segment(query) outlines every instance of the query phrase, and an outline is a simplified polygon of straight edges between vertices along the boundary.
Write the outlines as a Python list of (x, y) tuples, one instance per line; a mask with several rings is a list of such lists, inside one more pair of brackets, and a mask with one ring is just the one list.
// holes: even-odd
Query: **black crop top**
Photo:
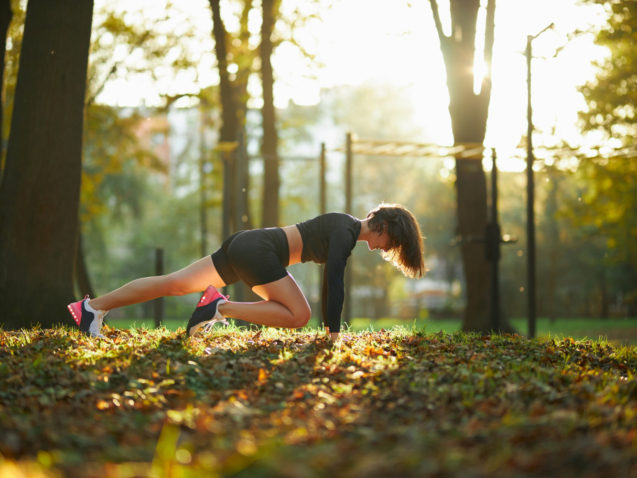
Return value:
[(326, 264), (323, 277), (322, 296), (322, 312), (324, 325), (330, 328), (330, 332), (340, 332), (340, 320), (344, 299), (344, 272), (347, 261), (356, 243), (361, 230), (361, 223), (358, 219), (344, 213), (328, 213), (306, 221), (296, 224), (302, 236), (303, 246), (301, 261), (305, 262), (312, 261), (319, 264)]

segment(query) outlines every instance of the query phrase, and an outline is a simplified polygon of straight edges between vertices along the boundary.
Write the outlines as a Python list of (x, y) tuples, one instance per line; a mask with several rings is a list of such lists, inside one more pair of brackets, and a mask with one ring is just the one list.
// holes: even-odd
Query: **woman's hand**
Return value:
[(325, 327), (326, 334), (330, 339), (330, 340), (334, 341), (338, 340), (339, 336), (339, 333), (337, 332), (330, 332), (330, 331), (329, 327)]

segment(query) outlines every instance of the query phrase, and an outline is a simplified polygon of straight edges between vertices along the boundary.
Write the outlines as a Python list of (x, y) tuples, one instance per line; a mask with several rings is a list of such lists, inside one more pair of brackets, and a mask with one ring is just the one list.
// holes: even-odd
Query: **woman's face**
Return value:
[(373, 232), (371, 237), (368, 241), (368, 247), (370, 251), (378, 249), (386, 252), (390, 249), (391, 245), (391, 240), (388, 234), (384, 228), (381, 232)]

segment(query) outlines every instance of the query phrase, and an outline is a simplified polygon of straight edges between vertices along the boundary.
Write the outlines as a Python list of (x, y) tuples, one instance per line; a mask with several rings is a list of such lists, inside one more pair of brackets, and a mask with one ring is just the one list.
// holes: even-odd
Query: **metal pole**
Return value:
[(247, 219), (244, 212), (246, 201), (245, 202), (246, 187), (244, 179), (245, 175), (245, 140), (243, 131), (239, 130), (237, 134), (237, 139), (238, 145), (235, 151), (235, 205), (234, 203), (235, 211), (235, 227), (236, 231), (244, 230)]
[(491, 192), (491, 220), (493, 225), (492, 246), (493, 250), (491, 260), (491, 306), (492, 324), (494, 332), (499, 332), (501, 327), (500, 314), (499, 275), (500, 244), (501, 240), (501, 233), (498, 218), (498, 174), (496, 150), (493, 148), (492, 155)]
[[(327, 200), (326, 193), (326, 147), (325, 142), (321, 143), (320, 162), (320, 170), (319, 187), (320, 191), (319, 198), (319, 212), (321, 215), (325, 214), (327, 210), (326, 201)], [(321, 265), (319, 269), (318, 285), (319, 295), (318, 293), (319, 300), (315, 307), (317, 310), (322, 307), (322, 282), (325, 271), (325, 265)], [(318, 323), (322, 323), (321, 318)], [(321, 317), (321, 314), (316, 314), (320, 317)]]
[(527, 127), (527, 288), (528, 322), (528, 334), (531, 339), (536, 336), (536, 287), (535, 234), (534, 209), (534, 182), (533, 161), (534, 163), (532, 140), (533, 127), (532, 118), (531, 85), (531, 72), (532, 44), (533, 36), (528, 36), (526, 52), (527, 66), (527, 118), (528, 122)]
[[(154, 300), (154, 317), (155, 327), (159, 327), (164, 318), (164, 297), (160, 297)], [(155, 276), (162, 276), (164, 273), (164, 256), (162, 248), (156, 248), (155, 253)]]
[(352, 215), (352, 167), (353, 163), (352, 140), (352, 134), (347, 132), (346, 139), (346, 155), (345, 178), (345, 213)]
[[(353, 162), (352, 139), (352, 134), (347, 132), (346, 139), (346, 154), (345, 177), (345, 213), (352, 215), (352, 174)], [(344, 299), (344, 321), (348, 323), (351, 322), (351, 292), (352, 280), (353, 256), (350, 256), (345, 270)]]
[(325, 143), (321, 143), (320, 166), (320, 213), (321, 215), (326, 213), (326, 147)]
[(231, 161), (230, 157), (234, 153), (229, 153), (223, 150), (221, 154), (223, 170), (223, 200), (222, 223), (222, 240), (224, 240), (231, 235), (231, 192), (232, 188)]
[(201, 205), (200, 203), (201, 248), (201, 257), (205, 256), (207, 252), (207, 237), (206, 204), (207, 200), (206, 195), (205, 166), (205, 161), (206, 157), (205, 150), (205, 130), (204, 126), (205, 114), (203, 108), (200, 108), (200, 159), (199, 164), (200, 168), (200, 197)]
[[(233, 170), (234, 174), (234, 222), (235, 232), (241, 231), (245, 229), (245, 223), (244, 219), (248, 219), (244, 216), (245, 196), (246, 191), (244, 178), (245, 158), (245, 139), (243, 130), (239, 129), (237, 132), (237, 147), (234, 152), (234, 166)], [(233, 287), (234, 300), (242, 303), (245, 299), (244, 283), (238, 281)], [(242, 321), (236, 324), (245, 325)]]

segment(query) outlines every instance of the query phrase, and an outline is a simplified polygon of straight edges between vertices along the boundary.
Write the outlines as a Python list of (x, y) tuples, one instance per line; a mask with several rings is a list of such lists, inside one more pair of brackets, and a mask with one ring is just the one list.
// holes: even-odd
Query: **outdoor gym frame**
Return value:
[[(448, 147), (431, 144), (407, 142), (367, 140), (355, 140), (351, 133), (347, 133), (344, 146), (331, 151), (345, 153), (344, 181), (345, 205), (345, 213), (353, 215), (353, 192), (354, 155), (397, 156), (430, 158), (435, 159), (452, 156), (458, 158), (481, 160), (485, 149), (482, 145), (474, 143), (460, 144)], [(220, 144), (216, 149), (220, 154), (223, 165), (223, 202), (222, 237), (226, 238), (233, 233), (243, 229), (247, 220), (247, 195), (246, 174), (237, 174), (247, 169), (248, 160), (268, 160), (273, 158), (260, 156), (248, 157), (246, 147), (243, 133), (238, 133), (236, 142)], [(460, 240), (485, 243), (486, 259), (491, 262), (492, 276), (491, 309), (492, 327), (495, 331), (500, 329), (499, 311), (500, 305), (498, 281), (498, 264), (500, 256), (499, 248), (501, 242), (510, 242), (509, 238), (502, 239), (497, 218), (497, 169), (494, 152), (493, 162), (495, 173), (492, 182), (492, 208), (491, 219), (483, 236), (463, 238)], [(319, 161), (319, 214), (327, 213), (326, 146), (322, 143), (319, 157), (276, 157), (280, 160), (291, 159), (305, 161)], [(345, 273), (345, 298), (343, 312), (345, 322), (350, 322), (352, 317), (351, 294), (353, 257), (350, 257)], [(238, 289), (233, 294), (240, 300), (241, 294)]]
[[(475, 143), (464, 143), (448, 146), (424, 143), (355, 139), (351, 133), (347, 133), (344, 146), (330, 151), (345, 154), (344, 176), (345, 214), (353, 214), (353, 196), (354, 154), (360, 155), (428, 158), (433, 159), (450, 158), (471, 159), (482, 162), (486, 149), (483, 145)], [(223, 164), (223, 215), (222, 238), (245, 228), (247, 220), (247, 168), (249, 160), (268, 160), (274, 158), (259, 156), (248, 156), (243, 133), (238, 133), (236, 142), (220, 143), (216, 149)], [(490, 305), (491, 329), (497, 331), (501, 328), (499, 278), (500, 244), (516, 242), (516, 236), (502, 235), (498, 217), (498, 171), (496, 151), (491, 149), (492, 165), (490, 187), (491, 200), (489, 217), (483, 236), (457, 237), (453, 243), (472, 242), (481, 242), (485, 244), (485, 257), (491, 266)], [(533, 163), (539, 164), (548, 159), (557, 160), (574, 159), (578, 161), (600, 159), (625, 159), (637, 157), (637, 147), (615, 149), (603, 147), (585, 149), (579, 148), (540, 149), (542, 158), (536, 158), (531, 145), (527, 144), (526, 158), (527, 192), (527, 248), (535, 243)], [(326, 145), (322, 142), (319, 157), (293, 157), (277, 156), (278, 160), (319, 161), (319, 214), (327, 213)], [(345, 299), (343, 313), (345, 322), (351, 321), (352, 256), (346, 269), (345, 286)], [(528, 293), (528, 334), (531, 339), (536, 334), (536, 296)], [(527, 252), (527, 291), (535, 292), (535, 255)], [(524, 155), (522, 151), (516, 151), (512, 158), (522, 159)], [(237, 287), (233, 294), (241, 301), (242, 294)]]

